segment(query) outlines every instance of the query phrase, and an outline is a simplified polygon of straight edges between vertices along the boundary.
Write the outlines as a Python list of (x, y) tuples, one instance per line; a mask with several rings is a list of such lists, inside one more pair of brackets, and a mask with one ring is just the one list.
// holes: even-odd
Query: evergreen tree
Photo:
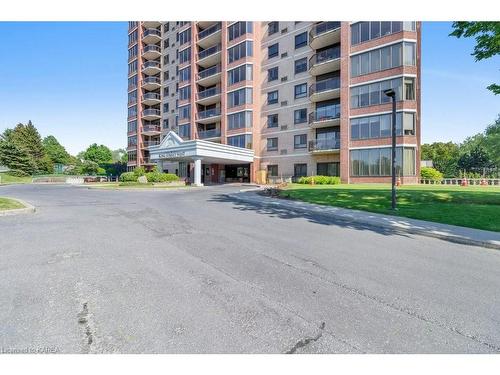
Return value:
[(32, 174), (36, 171), (36, 166), (33, 161), (31, 157), (22, 149), (18, 147), (15, 143), (7, 141), (0, 141), (0, 164), (7, 166), (10, 169), (14, 171), (21, 171), (27, 174)]
[(70, 160), (70, 155), (66, 150), (57, 140), (54, 136), (50, 135), (45, 137), (42, 142), (45, 152), (50, 159), (53, 163), (68, 164)]
[(44, 161), (45, 151), (43, 146), (41, 137), (38, 131), (30, 120), (27, 125), (21, 123), (17, 125), (9, 136), (11, 140), (17, 147), (25, 152), (32, 160), (33, 165), (35, 165), (35, 172), (50, 172), (47, 167), (46, 158)]

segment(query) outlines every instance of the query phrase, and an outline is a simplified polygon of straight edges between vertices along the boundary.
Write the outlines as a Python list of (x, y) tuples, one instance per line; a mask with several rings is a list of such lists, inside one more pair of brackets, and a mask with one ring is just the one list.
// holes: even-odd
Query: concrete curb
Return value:
[(256, 188), (251, 191), (240, 191), (240, 193), (226, 195), (240, 201), (248, 203), (271, 206), (280, 206), (297, 212), (301, 212), (331, 218), (345, 222), (349, 222), (361, 224), (368, 227), (388, 229), (397, 233), (405, 233), (435, 238), (461, 244), (482, 247), (491, 249), (500, 250), (500, 233), (431, 222), (420, 220), (361, 211), (342, 208), (318, 205), (305, 202), (260, 196), (256, 194)]
[(10, 197), (6, 198), (11, 199), (20, 203), (26, 207), (23, 208), (0, 211), (0, 217), (5, 216), (11, 216), (15, 215), (32, 213), (36, 212), (36, 208), (30, 204), (22, 200)]

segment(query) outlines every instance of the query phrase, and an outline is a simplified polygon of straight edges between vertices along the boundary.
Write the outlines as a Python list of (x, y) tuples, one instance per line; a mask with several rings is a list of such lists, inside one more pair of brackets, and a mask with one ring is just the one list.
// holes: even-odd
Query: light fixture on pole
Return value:
[(391, 189), (392, 195), (392, 210), (396, 210), (396, 165), (395, 161), (396, 157), (396, 93), (394, 89), (388, 89), (384, 90), (384, 94), (392, 99), (392, 125), (391, 129), (392, 139), (392, 159), (391, 163), (392, 191)]

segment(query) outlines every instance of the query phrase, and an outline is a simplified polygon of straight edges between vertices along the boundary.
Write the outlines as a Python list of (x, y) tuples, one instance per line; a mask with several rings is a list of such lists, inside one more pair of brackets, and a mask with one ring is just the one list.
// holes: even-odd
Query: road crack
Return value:
[(94, 337), (89, 320), (90, 315), (88, 308), (88, 304), (86, 301), (82, 306), (82, 311), (77, 315), (78, 319), (78, 323), (83, 327), (85, 338), (84, 336), (84, 340), (83, 353), (90, 353), (94, 339)]
[(319, 331), (317, 335), (311, 338), (312, 337), (302, 339), (297, 342), (292, 348), (285, 352), (285, 354), (295, 354), (297, 350), (317, 341), (322, 337), (325, 326), (325, 322), (322, 322), (320, 326), (319, 327)]

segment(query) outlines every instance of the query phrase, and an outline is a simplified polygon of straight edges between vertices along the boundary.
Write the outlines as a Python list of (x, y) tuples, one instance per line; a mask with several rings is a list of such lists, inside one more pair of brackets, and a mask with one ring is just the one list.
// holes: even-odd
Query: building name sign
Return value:
[(176, 158), (185, 156), (185, 151), (174, 151), (170, 152), (160, 153), (157, 157), (161, 159)]

